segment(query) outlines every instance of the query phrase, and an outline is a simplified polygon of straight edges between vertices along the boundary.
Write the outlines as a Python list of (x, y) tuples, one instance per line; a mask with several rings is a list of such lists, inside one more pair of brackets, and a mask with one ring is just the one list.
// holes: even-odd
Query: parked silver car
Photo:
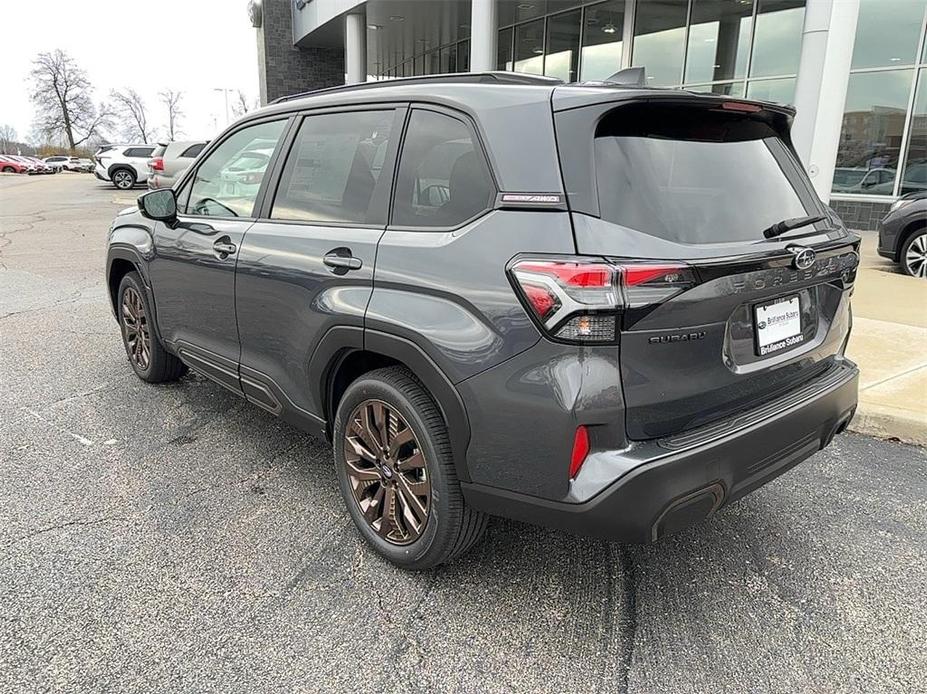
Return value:
[(149, 173), (148, 180), (148, 188), (155, 189), (171, 187), (175, 181), (189, 166), (208, 143), (207, 141), (177, 141), (166, 143), (159, 143), (148, 162)]

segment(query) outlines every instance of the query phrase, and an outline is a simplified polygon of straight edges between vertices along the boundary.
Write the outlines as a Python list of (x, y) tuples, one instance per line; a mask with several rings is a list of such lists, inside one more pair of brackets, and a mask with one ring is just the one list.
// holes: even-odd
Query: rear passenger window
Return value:
[(197, 156), (204, 148), (206, 143), (199, 143), (189, 147), (180, 154), (180, 158), (193, 158)]
[(410, 119), (399, 165), (392, 220), (392, 225), (422, 227), (453, 227), (464, 223), (489, 207), (494, 191), (489, 169), (469, 127), (458, 119), (431, 111), (416, 109)]
[(327, 223), (383, 223), (385, 219), (374, 219), (377, 214), (372, 203), (389, 142), (395, 111), (388, 110), (325, 114), (309, 116), (304, 119), (286, 162), (270, 215), (272, 219), (322, 222)]
[(155, 149), (153, 147), (149, 148), (141, 147), (136, 148), (129, 148), (124, 151), (124, 156), (131, 158), (136, 158), (149, 157)]

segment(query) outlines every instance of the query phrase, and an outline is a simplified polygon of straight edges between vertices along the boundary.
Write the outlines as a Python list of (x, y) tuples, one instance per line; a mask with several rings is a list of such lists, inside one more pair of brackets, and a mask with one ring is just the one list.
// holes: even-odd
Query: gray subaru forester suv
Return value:
[(690, 92), (599, 83), (566, 85), (548, 78), (488, 73), (409, 79), (330, 89), (293, 97), (249, 114), (212, 141), (173, 188), (148, 192), (116, 218), (109, 233), (107, 279), (131, 367), (141, 379), (154, 383), (179, 379), (189, 367), (280, 418), (330, 440), (346, 510), (372, 548), (402, 567), (421, 570), (451, 560), (478, 541), (491, 514), (629, 542), (651, 542), (705, 518), (819, 451), (847, 426), (856, 408), (858, 370), (845, 356), (859, 241), (816, 196), (789, 140), (794, 111), (779, 105)]

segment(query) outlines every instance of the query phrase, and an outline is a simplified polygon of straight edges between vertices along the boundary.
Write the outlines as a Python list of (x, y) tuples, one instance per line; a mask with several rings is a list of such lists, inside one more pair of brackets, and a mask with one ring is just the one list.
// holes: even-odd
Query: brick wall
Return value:
[(265, 104), (279, 97), (319, 88), (344, 84), (344, 53), (342, 49), (330, 48), (315, 48), (303, 49), (293, 46), (292, 14), (293, 0), (263, 0), (263, 25), (257, 32), (260, 91), (261, 103)]
[(831, 200), (830, 205), (842, 219), (848, 228), (854, 229), (871, 230), (877, 229), (878, 223), (888, 212), (891, 203), (862, 201)]

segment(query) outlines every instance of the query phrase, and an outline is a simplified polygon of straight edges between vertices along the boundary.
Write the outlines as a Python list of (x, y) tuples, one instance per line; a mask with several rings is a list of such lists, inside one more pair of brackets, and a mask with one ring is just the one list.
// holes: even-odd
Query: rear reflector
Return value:
[(585, 425), (581, 425), (576, 429), (569, 470), (569, 479), (575, 478), (584, 463), (589, 452), (589, 442), (587, 429)]

